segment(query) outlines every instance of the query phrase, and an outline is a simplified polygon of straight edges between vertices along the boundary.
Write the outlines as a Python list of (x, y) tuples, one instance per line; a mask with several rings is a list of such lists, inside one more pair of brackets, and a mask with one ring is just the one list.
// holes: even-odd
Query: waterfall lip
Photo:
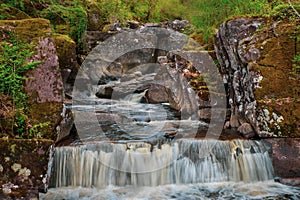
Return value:
[[(84, 144), (86, 137), (92, 139), (90, 131), (92, 130), (94, 135), (99, 135), (103, 141), (115, 142), (106, 135), (101, 126), (98, 126), (97, 110), (100, 105), (95, 100), (95, 95), (93, 84), (98, 83), (103, 74), (107, 73), (107, 67), (119, 58), (127, 53), (145, 49), (162, 50), (166, 52), (170, 52), (194, 64), (195, 67), (198, 72), (207, 74), (208, 81), (219, 83), (213, 86), (207, 84), (209, 91), (215, 91), (210, 93), (211, 115), (211, 119), (205, 137), (218, 138), (221, 133), (225, 119), (226, 105), (225, 91), (222, 78), (219, 73), (217, 68), (207, 52), (204, 52), (202, 47), (186, 35), (174, 31), (156, 27), (146, 27), (136, 31), (124, 32), (114, 35), (98, 45), (86, 58), (78, 72), (74, 85), (72, 106), (77, 109), (73, 109), (74, 117), (74, 121), (80, 138)], [(186, 108), (187, 101), (182, 105), (180, 116), (182, 122), (176, 127), (180, 130), (181, 126), (184, 127), (185, 120), (191, 122), (196, 119), (198, 120), (199, 110), (198, 106), (194, 105), (198, 98), (195, 92), (190, 100), (191, 109)], [(176, 71), (169, 74), (173, 81), (170, 89), (175, 94), (179, 87), (183, 90), (188, 89), (186, 85), (180, 85), (181, 83), (186, 82), (185, 78)], [(127, 138), (134, 137), (131, 130), (123, 123), (122, 119), (115, 122), (120, 128), (121, 139), (124, 131)], [(113, 92), (111, 100), (107, 100), (107, 104), (108, 113), (114, 113), (116, 108), (114, 104), (116, 102), (120, 103), (117, 94)], [(186, 137), (185, 135), (178, 135), (174, 132), (170, 132), (165, 135), (166, 139), (173, 143), (177, 140)], [(167, 116), (166, 111), (163, 107), (154, 111), (162, 115), (157, 117), (157, 121), (165, 121)], [(126, 105), (126, 100), (119, 110), (123, 110), (123, 114), (127, 112), (130, 117), (130, 105)], [(199, 125), (194, 125), (198, 128), (192, 127), (189, 129), (191, 133), (187, 137), (196, 136)], [(165, 122), (160, 125), (150, 127), (156, 132), (163, 130)], [(160, 64), (154, 66), (159, 68), (156, 72), (163, 72), (164, 66)], [(90, 112), (81, 111), (80, 106), (87, 106)], [(95, 127), (90, 130), (86, 128), (87, 125)], [(150, 121), (152, 116), (149, 111)], [(151, 133), (151, 129), (146, 131)], [(132, 74), (136, 76), (139, 74)], [(132, 126), (136, 124), (132, 123)]]

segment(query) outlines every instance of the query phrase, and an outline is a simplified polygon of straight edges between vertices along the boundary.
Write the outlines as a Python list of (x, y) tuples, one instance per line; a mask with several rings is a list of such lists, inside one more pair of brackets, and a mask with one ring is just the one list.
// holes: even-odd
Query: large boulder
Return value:
[(300, 21), (297, 19), (292, 21), (284, 20), (277, 22), (271, 19), (254, 17), (245, 17), (229, 20), (222, 24), (215, 36), (215, 47), (216, 53), (220, 66), (220, 70), (224, 77), (225, 83), (228, 87), (228, 102), (230, 106), (230, 115), (229, 124), (231, 128), (237, 129), (242, 125), (246, 123), (250, 124), (256, 136), (266, 137), (281, 136), (300, 137), (299, 120), (299, 79), (295, 73), (292, 63), (293, 58), (299, 50), (299, 40), (294, 39), (296, 32), (296, 24)]
[(63, 96), (63, 88), (60, 70), (59, 69), (59, 65), (49, 20), (35, 18), (35, 19), (13, 20), (4, 20), (0, 21), (0, 25), (1, 29), (8, 29), (14, 32), (18, 40), (23, 42), (30, 43), (34, 46), (34, 55), (29, 58), (29, 61), (36, 61), (41, 63), (37, 67), (27, 72), (26, 77), (25, 89), (28, 96), (27, 104), (28, 106), (30, 123), (34, 125), (43, 124), (48, 124), (48, 126), (43, 126), (39, 134), (39, 137), (51, 139), (55, 140), (57, 136), (56, 128), (61, 119)]

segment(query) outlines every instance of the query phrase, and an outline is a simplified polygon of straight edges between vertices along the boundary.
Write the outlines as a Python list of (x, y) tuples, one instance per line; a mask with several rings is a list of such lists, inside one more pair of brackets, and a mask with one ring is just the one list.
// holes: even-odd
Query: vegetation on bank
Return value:
[(7, 32), (7, 34), (2, 34), (2, 38), (4, 37), (8, 37), (6, 41), (0, 43), (0, 53), (1, 51), (0, 60), (0, 92), (2, 95), (0, 102), (2, 108), (1, 111), (0, 116), (5, 119), (5, 125), (1, 119), (0, 129), (10, 132), (16, 137), (26, 138), (30, 136), (31, 130), (30, 132), (31, 126), (30, 121), (28, 117), (27, 102), (27, 96), (25, 93), (24, 82), (26, 79), (25, 74), (28, 70), (32, 69), (40, 63), (36, 62), (27, 62), (28, 58), (33, 55), (34, 51), (32, 46), (28, 44), (18, 41), (12, 32)]
[[(31, 1), (27, 0), (0, 0), (3, 6), (10, 6), (20, 10), (32, 17), (42, 17), (50, 20), (53, 26), (54, 30), (61, 32), (66, 31), (76, 42), (80, 43), (80, 40), (89, 22), (89, 15), (94, 12), (98, 12), (101, 19), (102, 26), (99, 26), (100, 30), (106, 24), (120, 23), (124, 25), (126, 21), (133, 20), (143, 23), (148, 22), (158, 22), (177, 19), (187, 19), (195, 26), (195, 30), (198, 34), (202, 34), (206, 43), (212, 37), (219, 25), (227, 19), (235, 16), (248, 15), (252, 15), (279, 16), (283, 17), (290, 16), (295, 16), (293, 9), (300, 10), (300, 6), (298, 0), (237, 0), (233, 1), (229, 0), (72, 0), (63, 1), (59, 0), (35, 0)], [(0, 19), (4, 19), (7, 17), (0, 14)], [(291, 8), (290, 1), (294, 8)], [(63, 23), (66, 26), (62, 27)]]
[[(106, 30), (105, 26), (109, 24), (119, 24), (126, 27), (128, 21), (137, 21), (141, 23), (154, 22), (158, 23), (164, 21), (178, 19), (188, 19), (194, 27), (189, 33), (193, 33), (197, 35), (203, 43), (212, 43), (213, 35), (221, 23), (230, 18), (237, 16), (249, 15), (274, 17), (278, 20), (292, 19), (298, 17), (294, 10), (300, 11), (300, 5), (295, 4), (296, 0), (237, 0), (233, 1), (229, 0), (72, 0), (0, 0), (0, 20), (11, 19), (37, 18), (38, 17), (50, 20), (53, 32), (65, 35), (69, 35), (76, 43), (78, 52), (83, 52), (84, 44), (82, 38), (86, 30)], [(38, 137), (35, 133), (37, 133), (39, 128), (48, 125), (46, 123), (34, 125), (30, 124), (30, 120), (27, 115), (26, 104), (27, 97), (24, 90), (25, 73), (39, 63), (33, 62), (27, 62), (28, 58), (33, 54), (33, 47), (26, 43), (18, 42), (11, 33), (10, 38), (0, 43), (0, 102), (1, 106), (0, 113), (0, 118), (5, 119), (0, 121), (0, 132), (6, 132), (11, 137), (29, 138)], [(299, 73), (300, 58), (298, 53), (294, 59), (294, 63), (295, 73)], [(289, 2), (294, 3), (292, 8)]]

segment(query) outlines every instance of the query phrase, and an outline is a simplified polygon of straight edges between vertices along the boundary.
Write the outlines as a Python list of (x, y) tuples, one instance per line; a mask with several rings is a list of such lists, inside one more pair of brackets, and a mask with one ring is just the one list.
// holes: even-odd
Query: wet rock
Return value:
[(274, 180), (279, 182), (286, 185), (297, 186), (299, 187), (300, 185), (300, 178), (279, 178), (278, 180)]
[(152, 84), (148, 89), (145, 94), (146, 102), (151, 103), (155, 103), (153, 104), (160, 103), (165, 103), (169, 102), (169, 96), (167, 90), (168, 89), (161, 85)]
[(95, 95), (99, 98), (103, 98), (110, 99), (112, 98), (113, 91), (113, 87), (115, 86), (105, 85), (104, 86), (100, 86), (98, 90)]

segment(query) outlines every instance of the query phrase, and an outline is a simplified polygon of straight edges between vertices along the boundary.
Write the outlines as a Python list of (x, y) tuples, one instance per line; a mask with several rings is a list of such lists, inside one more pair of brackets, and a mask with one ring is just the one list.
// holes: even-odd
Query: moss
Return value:
[(92, 31), (98, 31), (102, 29), (104, 24), (104, 21), (102, 16), (102, 12), (98, 4), (95, 0), (79, 0), (79, 1), (82, 5), (86, 11), (87, 15), (87, 30)]
[[(261, 57), (253, 64), (254, 70), (259, 72), (263, 78), (259, 84), (261, 88), (256, 88), (254, 91), (255, 96), (258, 101), (258, 108), (261, 110), (266, 109), (271, 113), (275, 113), (279, 116), (281, 116), (285, 119), (279, 123), (280, 131), (283, 136), (296, 137), (300, 137), (300, 122), (299, 124), (300, 116), (299, 98), (300, 90), (299, 86), (300, 84), (300, 80), (293, 77), (293, 65), (292, 60), (299, 50), (297, 49), (300, 45), (300, 41), (294, 38), (297, 36), (296, 26), (300, 20), (295, 20), (291, 21), (288, 20), (282, 21), (275, 25), (272, 22), (263, 28), (268, 31), (262, 30), (256, 37), (261, 39), (256, 44), (256, 48), (261, 50)], [(279, 131), (277, 127), (269, 123), (269, 127), (275, 134)]]
[(0, 27), (10, 27), (16, 35), (19, 40), (27, 43), (31, 43), (36, 46), (35, 49), (35, 54), (29, 59), (35, 61), (39, 61), (42, 63), (34, 69), (29, 71), (25, 76), (30, 77), (26, 79), (26, 91), (29, 97), (28, 100), (29, 119), (32, 126), (42, 123), (50, 122), (50, 125), (43, 127), (39, 136), (45, 138), (56, 139), (56, 127), (61, 119), (60, 114), (62, 110), (62, 84), (61, 77), (57, 60), (56, 50), (54, 46), (52, 35), (52, 31), (50, 27), (50, 21), (45, 19), (37, 18), (32, 19), (16, 20), (0, 20)]
[(16, 8), (8, 6), (5, 4), (1, 4), (0, 7), (0, 11), (2, 18), (3, 19), (10, 20), (14, 20), (27, 19), (32, 18), (24, 12)]
[(60, 69), (71, 68), (69, 67), (75, 64), (73, 63), (77, 61), (73, 59), (76, 59), (76, 43), (67, 35), (56, 34), (52, 37), (54, 37), (55, 43), (56, 48), (59, 61)]
[(18, 38), (18, 40), (25, 42), (37, 42), (39, 37), (51, 36), (52, 32), (50, 28), (50, 21), (46, 19), (40, 18), (31, 18), (33, 19), (15, 20), (0, 20), (0, 27), (3, 26), (9, 26), (14, 27), (15, 33)]
[[(61, 120), (61, 112), (63, 107), (61, 103), (59, 102), (47, 102), (45, 103), (36, 103), (32, 105), (31, 106), (30, 115), (32, 118), (32, 124), (37, 124), (51, 122), (49, 125), (43, 128), (40, 134), (40, 137), (43, 138), (47, 139), (56, 140), (57, 136), (57, 133), (56, 128), (59, 123)], [(50, 116), (49, 112), (50, 113), (52, 114)]]
[[(66, 7), (65, 7), (61, 5), (51, 5), (45, 9), (40, 13), (40, 16), (50, 20), (56, 32), (62, 34), (66, 34), (65, 31), (68, 31), (68, 35), (75, 41), (79, 44), (81, 43), (82, 36), (83, 36), (86, 30), (87, 22), (87, 14), (84, 8), (81, 5), (75, 4), (74, 5)], [(61, 32), (62, 24), (65, 29), (64, 30), (63, 28), (64, 32)], [(59, 26), (59, 28), (56, 27)]]

